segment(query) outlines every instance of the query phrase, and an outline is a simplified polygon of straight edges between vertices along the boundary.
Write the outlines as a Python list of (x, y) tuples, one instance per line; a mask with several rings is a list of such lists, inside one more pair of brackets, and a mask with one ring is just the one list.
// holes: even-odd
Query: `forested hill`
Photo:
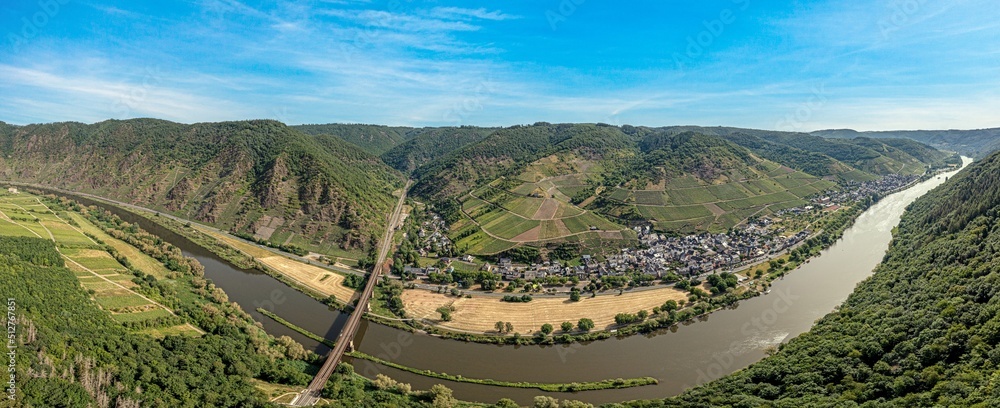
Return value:
[[(600, 165), (588, 172), (589, 178), (606, 185), (608, 178), (625, 182), (634, 179), (641, 182), (654, 167), (664, 167), (669, 172), (677, 162), (701, 156), (707, 152), (689, 149), (684, 152), (669, 150), (669, 155), (660, 150), (654, 158), (647, 155), (661, 148), (650, 141), (657, 140), (661, 142), (676, 136), (687, 134), (686, 141), (697, 140), (695, 145), (705, 147), (710, 145), (729, 154), (743, 155), (752, 154), (753, 158), (742, 158), (743, 165), (748, 165), (763, 159), (818, 177), (831, 177), (837, 180), (863, 180), (886, 174), (922, 174), (927, 167), (959, 162), (958, 157), (921, 144), (881, 141), (870, 139), (827, 139), (800, 133), (788, 133), (730, 128), (708, 128), (688, 127), (654, 128), (597, 124), (552, 124), (542, 122), (529, 126), (516, 126), (497, 130), (479, 141), (471, 142), (414, 170), (414, 175), (418, 182), (413, 191), (419, 196), (433, 200), (455, 196), (499, 177), (516, 177), (533, 162), (549, 155), (563, 155), (562, 160), (583, 160)], [(398, 169), (407, 170), (412, 162), (391, 162)], [(719, 183), (727, 180), (701, 179), (703, 183)], [(388, 155), (417, 140), (415, 139), (390, 151)], [(721, 163), (715, 163), (716, 171), (726, 166)], [(643, 190), (645, 186), (633, 185), (634, 189)], [(557, 169), (550, 177), (561, 175)], [(668, 144), (676, 144), (678, 139), (672, 139)], [(671, 177), (683, 176), (676, 171)], [(707, 163), (715, 159), (701, 158)], [(648, 174), (655, 180), (658, 175)], [(728, 144), (718, 144), (724, 139)], [(607, 174), (626, 172), (630, 174)]]
[(317, 136), (321, 135), (334, 136), (357, 146), (374, 155), (379, 155), (396, 146), (408, 140), (413, 129), (405, 127), (393, 127), (378, 125), (346, 124), (325, 124), (321, 125), (303, 125), (291, 126), (295, 129), (307, 134)]
[(479, 142), (470, 144), (424, 166), (414, 172), (419, 183), (413, 188), (416, 194), (426, 197), (436, 198), (462, 192), (483, 182), (491, 181), (500, 176), (514, 175), (524, 166), (542, 157), (562, 151), (579, 150), (586, 155), (601, 155), (610, 150), (627, 148), (635, 145), (637, 138), (624, 133), (617, 127), (606, 125), (578, 124), (557, 124), (540, 123), (530, 126), (514, 126), (498, 130)]
[[(691, 131), (723, 137), (755, 150), (751, 144), (765, 144), (770, 150), (770, 159), (804, 171), (809, 162), (795, 157), (802, 151), (821, 154), (863, 171), (876, 174), (897, 173), (918, 173), (922, 171), (922, 167), (928, 164), (937, 165), (944, 163), (960, 164), (959, 158), (922, 143), (912, 144), (905, 140), (876, 140), (860, 135), (850, 138), (828, 138), (806, 133), (788, 132), (722, 127), (709, 127), (680, 126), (661, 128), (669, 133), (677, 133)], [(813, 171), (828, 172), (830, 174), (818, 174), (806, 171), (817, 176), (840, 174), (844, 170), (824, 163), (825, 170), (813, 167)], [(784, 151), (780, 153), (775, 151), (775, 145)], [(785, 157), (790, 158), (789, 163), (785, 163)]]
[(829, 138), (847, 138), (866, 137), (882, 139), (910, 139), (945, 150), (955, 151), (974, 158), (980, 158), (1000, 148), (1000, 128), (993, 128), (989, 129), (967, 130), (932, 130), (860, 132), (849, 129), (837, 129), (816, 131), (811, 134)]
[(98, 195), (156, 209), (285, 243), (289, 242), (318, 249), (331, 247), (358, 248), (365, 246), (384, 226), (385, 216), (394, 201), (391, 192), (400, 186), (402, 176), (362, 149), (336, 138), (321, 139), (301, 133), (275, 121), (253, 121), (193, 124), (189, 125), (149, 119), (113, 120), (89, 125), (71, 122), (17, 127), (0, 133), (0, 179), (44, 184)]
[(1000, 362), (1000, 250), (1000, 153), (993, 153), (913, 203), (903, 217), (885, 258), (872, 277), (858, 285), (841, 307), (818, 321), (812, 329), (781, 347), (777, 353), (744, 370), (666, 400), (630, 403), (636, 407), (679, 406), (799, 407), (808, 406), (883, 406), (906, 407), (931, 406), (1000, 407), (1000, 388), (996, 387)]
[(381, 157), (385, 163), (404, 173), (409, 173), (422, 166), (444, 156), (469, 144), (480, 141), (497, 129), (464, 126), (462, 127), (426, 128), (414, 131), (412, 136), (406, 141), (381, 154)]

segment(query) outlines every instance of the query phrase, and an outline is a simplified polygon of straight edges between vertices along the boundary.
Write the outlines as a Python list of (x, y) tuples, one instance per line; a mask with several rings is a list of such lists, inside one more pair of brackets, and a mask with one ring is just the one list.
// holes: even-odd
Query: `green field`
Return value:
[(172, 315), (167, 310), (160, 308), (138, 312), (115, 314), (111, 315), (115, 320), (122, 323), (135, 322), (139, 322)]
[(684, 233), (692, 233), (698, 230), (706, 229), (717, 219), (713, 216), (701, 218), (677, 221), (669, 221), (655, 222), (654, 224), (657, 229), (667, 231), (674, 231)]
[(96, 244), (87, 237), (73, 228), (73, 227), (63, 222), (47, 221), (42, 221), (41, 224), (50, 231), (55, 240), (61, 244), (68, 245), (76, 245), (91, 246)]
[(588, 189), (589, 187), (585, 185), (569, 185), (557, 187), (558, 190), (568, 197), (573, 197), (577, 194), (583, 191)]
[(0, 235), (7, 236), (35, 237), (36, 235), (27, 229), (17, 224), (4, 220), (0, 220)]
[(693, 205), (689, 206), (664, 207), (644, 206), (637, 207), (640, 214), (649, 219), (654, 219), (658, 221), (672, 221), (708, 217), (714, 217), (711, 211), (702, 205)]
[(667, 205), (667, 199), (663, 191), (653, 190), (640, 190), (634, 192), (634, 195), (636, 204), (645, 205)]
[(725, 201), (739, 199), (753, 195), (753, 193), (744, 188), (741, 183), (728, 183), (726, 184), (716, 185), (705, 187), (712, 195), (716, 197), (716, 201)]
[(540, 198), (521, 197), (513, 200), (508, 203), (504, 206), (510, 211), (526, 218), (532, 218), (542, 204), (544, 200)]
[(486, 224), (482, 224), (482, 227), (494, 235), (504, 239), (512, 239), (521, 234), (538, 226), (540, 222), (536, 220), (528, 220), (509, 213), (508, 213)]
[(480, 230), (475, 233), (460, 240), (455, 243), (456, 247), (466, 252), (476, 254), (494, 254), (514, 247), (516, 243), (509, 241), (495, 239), (484, 232)]
[(150, 304), (150, 302), (137, 295), (130, 293), (118, 294), (107, 296), (96, 296), (95, 298), (98, 304), (99, 304), (106, 309), (115, 310), (146, 305)]
[(670, 198), (670, 202), (675, 205), (688, 205), (705, 203), (717, 201), (717, 198), (708, 190), (704, 187), (697, 188), (688, 188), (672, 190), (668, 190), (666, 193)]
[(116, 259), (109, 257), (74, 257), (72, 259), (81, 265), (87, 268), (95, 271), (100, 270), (125, 270), (124, 266), (120, 264)]

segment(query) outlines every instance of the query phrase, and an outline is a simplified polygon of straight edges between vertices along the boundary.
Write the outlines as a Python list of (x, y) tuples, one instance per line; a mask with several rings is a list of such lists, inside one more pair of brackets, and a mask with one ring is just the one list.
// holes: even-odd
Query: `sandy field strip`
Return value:
[[(402, 297), (408, 314), (413, 317), (429, 319), (438, 323), (442, 328), (485, 333), (495, 333), (494, 326), (497, 321), (512, 322), (515, 333), (528, 334), (538, 330), (542, 324), (549, 323), (558, 328), (562, 322), (568, 321), (575, 324), (581, 318), (591, 318), (595, 323), (595, 329), (604, 329), (614, 324), (614, 315), (622, 312), (635, 313), (642, 309), (650, 313), (653, 307), (660, 306), (668, 300), (687, 300), (687, 293), (671, 288), (633, 292), (627, 292), (619, 296), (613, 295), (601, 295), (590, 299), (586, 294), (580, 302), (571, 302), (568, 298), (536, 296), (531, 302), (525, 303), (502, 302), (499, 298), (487, 297), (458, 298), (423, 290), (405, 290)], [(457, 309), (452, 314), (452, 320), (447, 322), (439, 322), (440, 316), (436, 309), (451, 304)]]
[(350, 300), (356, 291), (343, 285), (344, 275), (288, 258), (246, 243), (223, 234), (203, 229), (199, 230), (253, 257), (257, 260), (278, 272), (326, 296), (333, 295), (339, 300), (345, 302)]

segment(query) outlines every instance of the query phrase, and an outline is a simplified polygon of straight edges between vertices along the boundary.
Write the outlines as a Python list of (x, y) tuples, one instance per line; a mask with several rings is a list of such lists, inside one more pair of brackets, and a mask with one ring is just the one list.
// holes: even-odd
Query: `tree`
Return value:
[(644, 321), (648, 316), (648, 312), (645, 310), (639, 310), (637, 314), (639, 321)]
[(561, 324), (561, 328), (563, 332), (568, 332), (572, 330), (574, 326), (571, 322), (564, 322)]
[(576, 302), (580, 301), (581, 297), (580, 291), (576, 288), (573, 288), (573, 290), (571, 290), (570, 296), (570, 300), (574, 302)]
[(541, 332), (547, 335), (552, 333), (554, 329), (552, 325), (548, 323), (546, 323), (541, 326)]
[(508, 333), (513, 331), (514, 329), (514, 327), (512, 323), (510, 322), (506, 322), (505, 325), (505, 332), (507, 332)]
[(589, 331), (595, 327), (594, 323), (591, 319), (587, 318), (582, 318), (578, 321), (577, 326), (578, 328), (583, 331)]
[(455, 400), (453, 396), (453, 391), (445, 386), (440, 384), (436, 384), (427, 392), (432, 402), (433, 408), (450, 408), (455, 404)]
[(521, 408), (515, 401), (507, 398), (503, 398), (499, 400), (492, 406), (495, 408)]
[(497, 321), (494, 326), (494, 327), (498, 333), (504, 333), (505, 325), (503, 321)]
[(536, 396), (533, 401), (534, 401), (532, 408), (559, 408), (558, 400), (554, 398), (546, 396)]
[(443, 306), (439, 308), (438, 307), (437, 311), (440, 315), (442, 321), (450, 321), (452, 318), (451, 314), (452, 310), (451, 307), (447, 306)]

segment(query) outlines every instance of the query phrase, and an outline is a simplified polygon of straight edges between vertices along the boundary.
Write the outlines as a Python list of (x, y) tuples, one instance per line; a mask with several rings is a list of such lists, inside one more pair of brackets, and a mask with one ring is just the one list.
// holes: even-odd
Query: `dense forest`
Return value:
[(411, 128), (401, 127), (392, 127), (380, 125), (344, 124), (330, 124), (318, 125), (312, 124), (292, 126), (292, 128), (313, 136), (333, 136), (358, 146), (373, 155), (379, 155), (409, 139)]
[(394, 168), (405, 173), (410, 173), (422, 166), (446, 155), (469, 144), (480, 141), (492, 133), (496, 129), (463, 126), (456, 128), (430, 128), (422, 129), (410, 139), (385, 152), (380, 156), (385, 163)]
[(2, 237), (0, 241), (0, 284), (4, 296), (16, 304), (16, 352), (19, 407), (109, 407), (155, 407), (214, 406), (251, 407), (267, 405), (248, 379), (255, 377), (286, 380), (287, 375), (303, 375), (300, 368), (285, 374), (282, 361), (270, 358), (255, 349), (251, 333), (223, 317), (215, 333), (198, 338), (171, 336), (159, 341), (130, 332), (97, 307), (87, 296), (72, 273), (64, 268), (52, 240)]
[(912, 204), (899, 225), (889, 250), (872, 277), (861, 283), (843, 305), (822, 319), (808, 332), (781, 346), (779, 352), (744, 370), (666, 400), (633, 402), (624, 405), (635, 407), (686, 406), (792, 407), (811, 406), (943, 406), (988, 407), (1000, 405), (1000, 392), (995, 385), (1000, 357), (1000, 272), (996, 264), (1000, 256), (1000, 153), (994, 153)]

